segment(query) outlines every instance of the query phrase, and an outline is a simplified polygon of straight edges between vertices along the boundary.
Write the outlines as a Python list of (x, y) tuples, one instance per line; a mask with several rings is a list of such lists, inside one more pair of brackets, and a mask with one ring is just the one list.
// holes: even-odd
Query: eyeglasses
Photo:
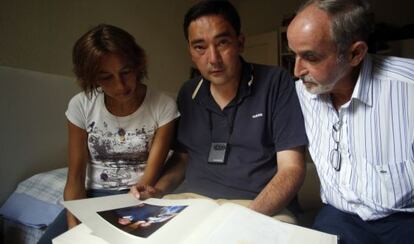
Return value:
[(339, 147), (339, 145), (341, 138), (341, 132), (342, 122), (340, 119), (339, 121), (335, 123), (332, 127), (332, 137), (335, 143), (335, 147), (331, 150), (330, 155), (330, 162), (332, 166), (336, 171), (340, 171), (341, 165), (341, 155)]

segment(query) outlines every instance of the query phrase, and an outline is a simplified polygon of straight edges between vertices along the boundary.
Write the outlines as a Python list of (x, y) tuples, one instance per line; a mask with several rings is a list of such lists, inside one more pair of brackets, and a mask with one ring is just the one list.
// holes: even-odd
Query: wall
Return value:
[[(397, 31), (403, 27), (407, 30), (406, 26), (411, 25), (410, 32), (398, 32), (398, 35), (387, 34), (382, 37), (393, 41), (385, 42), (380, 41), (382, 49), (377, 52), (385, 55), (413, 58), (414, 43), (411, 39), (397, 40), (403, 36), (407, 36), (413, 33), (414, 19), (411, 11), (414, 7), (414, 3), (410, 0), (378, 1), (371, 0), (371, 6), (375, 15), (376, 23), (380, 23), (382, 28), (379, 33), (384, 33), (384, 27), (390, 31)], [(284, 18), (292, 17), (298, 7), (303, 2), (300, 0), (282, 1), (266, 0), (238, 0), (236, 3), (242, 19), (242, 30), (247, 37), (247, 40), (256, 38), (264, 33), (269, 33), (273, 31), (278, 31)]]
[(410, 38), (412, 39), (407, 39), (395, 41), (392, 41), (388, 42), (389, 49), (387, 49), (384, 53), (384, 55), (391, 55), (409, 58), (414, 59), (414, 38)]
[(133, 34), (140, 45), (146, 50), (149, 57), (149, 79), (147, 83), (154, 87), (174, 93), (178, 90), (181, 83), (188, 77), (191, 64), (186, 47), (186, 43), (182, 33), (182, 20), (185, 12), (194, 0), (157, 0), (147, 1), (125, 0), (121, 1), (97, 0), (74, 0), (70, 1), (56, 0), (52, 1), (48, 0), (27, 1), (23, 0), (15, 0), (11, 1), (0, 1), (0, 28), (1, 32), (0, 45), (0, 65), (21, 68), (50, 73), (72, 76), (71, 67), (71, 50), (74, 43), (81, 35), (93, 26), (103, 22), (121, 27)]
[[(242, 24), (243, 32), (247, 35), (252, 35), (266, 32), (277, 29), (281, 24), (283, 18), (294, 14), (299, 5), (304, 1), (300, 0), (280, 1), (271, 0), (237, 0), (236, 4), (243, 22)], [(414, 8), (414, 2), (410, 0), (377, 1), (370, 0), (371, 6), (376, 18), (377, 22), (383, 22), (402, 27), (401, 26), (414, 23), (414, 18), (412, 12)]]
[(242, 19), (242, 31), (247, 35), (253, 35), (268, 32), (273, 30), (277, 30), (281, 25), (282, 19), (292, 14), (302, 1), (298, 0), (280, 1), (264, 0), (239, 0), (237, 3), (237, 7), (239, 11), (240, 15)]
[[(105, 0), (90, 0), (86, 1), (78, 0), (67, 1), (61, 0), (50, 1), (46, 0), (26, 1), (22, 0), (0, 1), (0, 28), (1, 32), (0, 45), (0, 65), (8, 66), (62, 75), (73, 76), (71, 69), (71, 50), (74, 43), (80, 35), (93, 26), (100, 23), (110, 23), (125, 29), (135, 36), (139, 44), (145, 48), (149, 57), (149, 79), (148, 84), (156, 88), (167, 91), (173, 94), (177, 92), (181, 84), (189, 75), (191, 64), (182, 32), (182, 21), (184, 13), (196, 0), (157, 0), (147, 1), (125, 0), (121, 1)], [(301, 2), (300, 0), (281, 1), (269, 0), (233, 0), (241, 15), (243, 32), (247, 35), (251, 35), (268, 32), (278, 28), (283, 18), (292, 14)], [(414, 22), (411, 12), (413, 4), (410, 0), (395, 0), (393, 1), (373, 1), (373, 8), (379, 21), (390, 23), (401, 26), (405, 24)]]

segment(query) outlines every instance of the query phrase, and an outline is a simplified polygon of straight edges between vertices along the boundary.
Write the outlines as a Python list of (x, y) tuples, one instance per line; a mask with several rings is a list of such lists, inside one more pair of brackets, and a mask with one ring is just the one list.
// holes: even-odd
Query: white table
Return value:
[(91, 234), (91, 230), (85, 225), (84, 224), (80, 224), (57, 237), (51, 242), (54, 244), (111, 244), (103, 240), (103, 239)]
[[(53, 239), (53, 244), (110, 244), (110, 243), (92, 234), (90, 229), (84, 224), (81, 224), (71, 229), (59, 236)], [(294, 239), (289, 241), (289, 244), (317, 243), (322, 244), (326, 243), (317, 233), (315, 236), (315, 231), (311, 231), (310, 229), (304, 228), (298, 226), (297, 230), (295, 230), (296, 234)], [(261, 243), (259, 239), (257, 243)]]

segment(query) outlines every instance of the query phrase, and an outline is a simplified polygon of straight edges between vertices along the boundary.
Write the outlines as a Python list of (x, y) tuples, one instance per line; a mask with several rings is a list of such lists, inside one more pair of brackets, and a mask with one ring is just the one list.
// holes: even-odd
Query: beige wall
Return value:
[(182, 32), (182, 19), (185, 12), (194, 0), (153, 0), (149, 1), (139, 0), (125, 0), (119, 1), (99, 0), (73, 0), (69, 1), (59, 0), (38, 0), (34, 1), (15, 0), (0, 2), (0, 65), (71, 76), (71, 49), (77, 38), (91, 27), (100, 23), (106, 23), (115, 25), (125, 29), (134, 35), (140, 45), (146, 50), (149, 57), (149, 72), (150, 80), (146, 82), (154, 87), (172, 92), (176, 92), (181, 83), (188, 77), (191, 63), (186, 50), (186, 44)]
[[(297, 8), (303, 1), (299, 0), (280, 1), (274, 0), (237, 0), (237, 6), (243, 21), (242, 26), (244, 34), (250, 35), (267, 32), (272, 30), (276, 30), (281, 24), (283, 17), (291, 15), (295, 12)], [(371, 5), (376, 17), (377, 22), (385, 22), (397, 26), (401, 26), (414, 23), (414, 18), (412, 12), (414, 8), (414, 2), (410, 0), (397, 0), (387, 1), (371, 0)]]
[(239, 0), (237, 5), (240, 15), (242, 19), (242, 31), (247, 35), (252, 35), (267, 32), (278, 29), (281, 24), (283, 17), (291, 15), (299, 5), (302, 2), (299, 0), (279, 1), (271, 0)]
[[(108, 0), (73, 0), (69, 1), (59, 0), (41, 0), (31, 1), (19, 0), (7, 1), (0, 1), (0, 65), (71, 76), (71, 48), (78, 37), (94, 25), (101, 23), (113, 24), (125, 29), (135, 36), (139, 44), (143, 46), (149, 57), (149, 71), (150, 79), (146, 82), (154, 87), (173, 93), (177, 92), (182, 82), (188, 77), (191, 64), (186, 48), (186, 44), (182, 32), (182, 22), (183, 16), (188, 7), (198, 0), (124, 0), (120, 1)], [(267, 32), (278, 28), (283, 17), (293, 13), (301, 1), (297, 0), (284, 1), (268, 0), (233, 0), (241, 15), (243, 32), (249, 35)], [(398, 25), (402, 25), (413, 22), (411, 0), (395, 0), (393, 1), (374, 1), (373, 5), (378, 20)]]

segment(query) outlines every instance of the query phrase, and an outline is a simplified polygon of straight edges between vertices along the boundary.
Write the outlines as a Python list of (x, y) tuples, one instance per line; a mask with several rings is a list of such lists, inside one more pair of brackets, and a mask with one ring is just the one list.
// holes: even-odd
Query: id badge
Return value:
[(212, 142), (211, 144), (210, 151), (208, 157), (208, 163), (213, 164), (224, 164), (226, 163), (227, 155), (229, 147), (228, 148), (228, 143), (222, 142)]

